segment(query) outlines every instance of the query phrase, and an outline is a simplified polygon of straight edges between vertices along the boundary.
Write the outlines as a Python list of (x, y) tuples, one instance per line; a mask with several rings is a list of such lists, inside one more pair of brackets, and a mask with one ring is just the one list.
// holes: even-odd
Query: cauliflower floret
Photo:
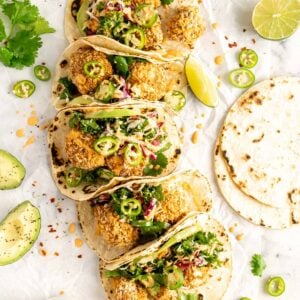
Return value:
[(80, 131), (75, 129), (71, 129), (67, 136), (66, 140), (65, 149), (67, 156), (72, 165), (75, 167), (83, 169), (87, 169), (87, 170), (96, 168), (102, 166), (104, 166), (105, 160), (103, 156), (94, 150), (93, 145), (96, 139), (92, 135), (84, 133)]
[(121, 221), (120, 218), (110, 205), (104, 204), (106, 205), (98, 205), (94, 207), (94, 215), (97, 221), (96, 233), (101, 235), (108, 243), (114, 246), (122, 247), (125, 246), (134, 245), (138, 239), (139, 235), (138, 230), (130, 225), (129, 223)]
[(167, 91), (167, 87), (166, 72), (162, 65), (154, 64), (150, 62), (136, 62), (132, 64), (130, 70), (131, 72), (128, 81), (129, 88), (133, 97), (140, 98), (152, 101), (156, 101), (161, 99), (165, 95)]
[[(91, 48), (81, 48), (71, 55), (70, 62), (70, 78), (76, 86), (81, 94), (87, 94), (95, 90), (99, 83), (108, 78), (113, 74), (113, 69), (105, 54), (102, 53)], [(100, 72), (99, 76), (93, 78), (88, 76), (84, 71), (84, 65), (89, 62), (99, 62), (103, 67)]]

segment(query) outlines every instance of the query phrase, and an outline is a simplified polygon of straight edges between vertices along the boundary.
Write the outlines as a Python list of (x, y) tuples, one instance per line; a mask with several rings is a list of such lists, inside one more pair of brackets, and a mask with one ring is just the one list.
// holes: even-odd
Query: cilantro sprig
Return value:
[(250, 260), (251, 271), (253, 275), (261, 277), (263, 272), (266, 268), (266, 264), (264, 259), (262, 255), (258, 254), (254, 254), (252, 257), (251, 262)]
[(0, 8), (2, 12), (0, 15), (0, 61), (6, 66), (18, 69), (22, 69), (24, 67), (33, 65), (39, 49), (42, 45), (42, 40), (40, 35), (55, 32), (54, 28), (51, 28), (47, 20), (40, 16), (39, 11), (37, 6), (31, 4), (29, 0), (0, 0)]

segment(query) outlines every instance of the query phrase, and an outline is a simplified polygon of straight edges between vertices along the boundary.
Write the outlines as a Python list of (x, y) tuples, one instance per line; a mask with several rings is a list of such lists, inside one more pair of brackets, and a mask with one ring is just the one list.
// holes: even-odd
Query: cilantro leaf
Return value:
[(34, 24), (34, 29), (35, 33), (39, 35), (49, 33), (54, 33), (55, 31), (55, 29), (51, 27), (50, 26), (48, 21), (42, 17), (38, 17)]
[(157, 157), (154, 161), (151, 157), (149, 161), (149, 162), (144, 169), (144, 175), (147, 176), (156, 176), (161, 174), (164, 168), (166, 168), (168, 164), (168, 160), (166, 156), (161, 152), (160, 151), (156, 153)]
[(11, 66), (16, 67), (14, 68), (20, 69), (24, 66), (30, 66), (33, 64), (38, 53), (38, 49), (42, 46), (42, 42), (40, 37), (33, 32), (23, 30), (17, 32), (15, 36), (9, 40), (7, 44), (7, 48), (13, 53), (13, 57), (11, 61)]
[(4, 65), (9, 66), (11, 65), (11, 61), (13, 57), (13, 53), (9, 50), (7, 48), (1, 47), (0, 50), (0, 60)]
[(0, 19), (0, 42), (6, 38), (5, 26), (4, 25), (3, 21)]
[(17, 69), (21, 69), (26, 66), (31, 66), (34, 62), (38, 54), (38, 50), (42, 46), (42, 42), (40, 35), (47, 33), (51, 33), (55, 31), (44, 18), (39, 15), (39, 11), (37, 6), (30, 3), (30, 0), (0, 0), (0, 6), (4, 15), (8, 17), (11, 25), (8, 28), (9, 35), (6, 35), (4, 23), (0, 16), (0, 61), (6, 66), (13, 67)]
[(260, 276), (261, 277), (263, 272), (266, 268), (266, 264), (264, 258), (259, 254), (254, 254), (250, 262), (251, 270), (252, 274), (256, 276)]
[(2, 10), (5, 15), (8, 16), (11, 21), (12, 25), (21, 24), (29, 24), (34, 22), (37, 20), (39, 13), (37, 6), (33, 5), (30, 4), (29, 0), (26, 0), (23, 2), (15, 0), (13, 2), (9, 3), (3, 3), (2, 6)]

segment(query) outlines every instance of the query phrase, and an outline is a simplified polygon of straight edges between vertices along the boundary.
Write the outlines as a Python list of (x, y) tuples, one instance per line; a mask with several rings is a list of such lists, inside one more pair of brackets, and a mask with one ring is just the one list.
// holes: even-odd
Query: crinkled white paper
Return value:
[[(201, 6), (207, 25), (207, 31), (199, 41), (193, 54), (200, 59), (213, 75), (216, 81), (222, 81), (220, 92), (221, 103), (214, 109), (203, 106), (189, 94), (188, 104), (180, 116), (179, 123), (184, 123), (185, 137), (181, 168), (195, 167), (208, 177), (213, 187), (214, 199), (213, 215), (227, 227), (237, 225), (232, 237), (234, 269), (232, 281), (225, 300), (237, 300), (242, 296), (257, 300), (270, 299), (263, 290), (264, 283), (269, 276), (281, 275), (286, 281), (286, 293), (279, 299), (292, 300), (299, 299), (300, 291), (300, 250), (299, 227), (281, 231), (273, 231), (257, 227), (245, 221), (233, 212), (220, 195), (213, 174), (212, 153), (218, 130), (228, 108), (239, 95), (241, 91), (230, 86), (227, 82), (228, 71), (238, 67), (237, 54), (241, 47), (255, 48), (260, 60), (254, 71), (258, 81), (277, 75), (289, 75), (300, 76), (300, 31), (286, 41), (274, 42), (261, 39), (253, 30), (251, 24), (251, 16), (256, 0), (204, 0)], [(27, 172), (26, 177), (21, 187), (10, 191), (0, 191), (0, 218), (4, 217), (8, 211), (24, 200), (29, 199), (40, 208), (42, 217), (42, 229), (38, 240), (30, 252), (22, 259), (11, 265), (0, 267), (0, 300), (28, 300), (55, 299), (89, 300), (106, 299), (99, 280), (97, 258), (85, 243), (80, 249), (75, 247), (74, 240), (82, 237), (77, 221), (74, 202), (63, 197), (56, 189), (50, 174), (46, 131), (26, 124), (33, 111), (37, 112), (40, 128), (56, 114), (50, 103), (50, 82), (38, 82), (34, 77), (32, 68), (27, 68), (21, 71), (7, 68), (0, 65), (0, 147), (16, 155), (25, 165)], [(42, 13), (56, 29), (56, 33), (44, 36), (44, 43), (36, 63), (45, 62), (52, 71), (60, 54), (67, 45), (63, 31), (64, 6), (66, 1), (60, 0), (34, 0)], [(13, 83), (23, 79), (30, 79), (36, 83), (37, 90), (31, 98), (24, 100), (19, 99), (12, 95), (11, 91)], [(268, 267), (261, 278), (255, 277), (250, 272), (249, 263), (250, 257), (255, 253), (263, 253)], [(199, 141), (195, 146), (191, 141), (191, 136), (200, 122), (203, 126), (199, 133)], [(215, 65), (214, 58), (219, 55), (224, 56), (225, 60), (222, 65)], [(35, 136), (36, 142), (26, 148), (22, 147), (31, 136)], [(16, 137), (16, 129), (25, 128), (25, 137)], [(76, 223), (76, 230), (74, 234), (68, 232), (69, 223)], [(236, 241), (235, 236), (242, 233), (245, 237), (241, 242)], [(219, 23), (219, 29), (212, 29), (211, 23)], [(230, 48), (227, 44), (237, 42), (237, 47)], [(41, 249), (46, 250), (46, 256), (41, 255)], [(50, 198), (55, 198), (55, 203), (50, 202)], [(52, 227), (56, 232), (49, 232)]]

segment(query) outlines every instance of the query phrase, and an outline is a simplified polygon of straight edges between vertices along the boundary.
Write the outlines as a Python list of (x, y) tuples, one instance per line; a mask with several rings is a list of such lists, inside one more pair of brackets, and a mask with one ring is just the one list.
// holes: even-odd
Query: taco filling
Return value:
[[(213, 275), (213, 270), (223, 267), (226, 263), (226, 259), (222, 259), (223, 245), (214, 232), (202, 230), (199, 225), (193, 225), (178, 232), (174, 235), (164, 244), (154, 252), (146, 256), (142, 256), (113, 270), (106, 270), (103, 275), (108, 281), (108, 286), (117, 288), (111, 290), (111, 299), (121, 300), (128, 299), (149, 299), (153, 300), (164, 299), (203, 299), (197, 290), (207, 283)], [(190, 298), (186, 298), (188, 294)]]
[(108, 55), (96, 50), (91, 47), (81, 47), (71, 54), (69, 59), (64, 67), (65, 71), (64, 75), (59, 78), (58, 83), (54, 91), (55, 95), (62, 101), (69, 102), (74, 99), (74, 103), (81, 95), (87, 95), (92, 97), (94, 101), (101, 103), (111, 103), (130, 98), (138, 98), (153, 101), (161, 100), (169, 93), (176, 90), (176, 86), (182, 83), (174, 83), (174, 76), (169, 69), (167, 64), (156, 64), (141, 58), (116, 55)]
[[(183, 6), (179, 2), (172, 6), (168, 7), (174, 0), (163, 1), (157, 0), (75, 0), (71, 3), (71, 12), (70, 16), (73, 20), (75, 26), (77, 26), (82, 36), (99, 35), (104, 35), (130, 47), (142, 50), (154, 50), (162, 48), (165, 37), (163, 32), (167, 32), (167, 37), (171, 40), (176, 40), (192, 47), (201, 34), (202, 35), (205, 29), (204, 22), (199, 13), (198, 6)], [(170, 14), (175, 16), (164, 24), (162, 19), (169, 18)]]
[(79, 29), (83, 35), (95, 35), (100, 34), (115, 39), (128, 46), (139, 49), (146, 49), (148, 50), (160, 48), (163, 40), (163, 35), (160, 18), (156, 9), (160, 5), (160, 1), (154, 0), (147, 1), (131, 0), (127, 1), (117, 0), (103, 0), (93, 1), (85, 0), (81, 1), (75, 0), (72, 5), (72, 15)]
[(176, 150), (172, 158), (168, 159), (165, 154), (172, 146), (167, 134), (166, 127), (165, 116), (160, 114), (154, 109), (145, 110), (144, 114), (135, 113), (133, 110), (121, 108), (110, 111), (99, 111), (95, 113), (85, 114), (79, 110), (72, 112), (68, 122), (69, 130), (65, 142), (65, 151), (68, 161), (68, 168), (65, 173), (65, 180), (68, 187), (76, 187), (83, 183), (96, 183), (100, 180), (110, 181), (113, 177), (146, 176), (156, 176), (161, 174), (171, 161), (175, 157), (180, 154), (180, 149)]
[(102, 193), (99, 198), (93, 201), (94, 216), (96, 220), (96, 234), (101, 235), (107, 243), (114, 246), (121, 247), (143, 243), (160, 235), (170, 227), (184, 217), (190, 210), (190, 199), (187, 199), (187, 193), (177, 180), (173, 185), (170, 181), (168, 184), (142, 183), (120, 188), (111, 193)]

